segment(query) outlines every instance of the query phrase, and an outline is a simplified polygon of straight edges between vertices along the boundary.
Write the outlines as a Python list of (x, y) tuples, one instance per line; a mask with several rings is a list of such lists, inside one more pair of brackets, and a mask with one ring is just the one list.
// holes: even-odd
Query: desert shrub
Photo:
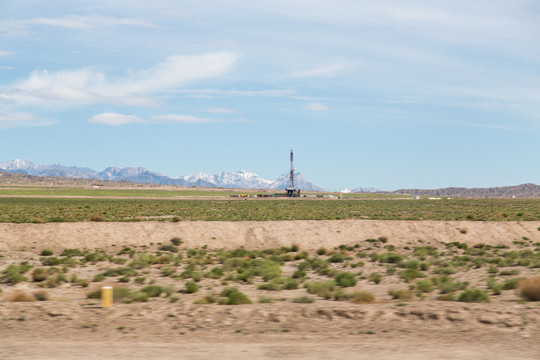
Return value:
[(16, 265), (12, 264), (7, 267), (3, 272), (3, 274), (0, 278), (0, 282), (3, 282), (11, 284), (16, 284), (22, 282), (28, 281), (28, 278), (22, 274), (25, 274), (29, 269), (28, 265)]
[(250, 304), (252, 303), (250, 299), (243, 293), (234, 287), (226, 287), (220, 294), (223, 298), (219, 303), (223, 305), (231, 305)]
[(158, 285), (149, 285), (139, 290), (142, 292), (148, 295), (148, 297), (158, 297), (164, 292), (164, 288), (162, 286)]
[(79, 249), (73, 249), (68, 248), (64, 249), (60, 255), (60, 256), (67, 257), (79, 257), (84, 256), (84, 252)]
[(34, 282), (38, 282), (42, 281), (46, 279), (49, 273), (48, 269), (42, 268), (35, 268), (32, 272), (32, 278)]
[(34, 292), (34, 294), (33, 294), (36, 300), (41, 301), (45, 301), (49, 299), (48, 293), (42, 290), (40, 291)]
[(179, 246), (182, 242), (181, 238), (177, 237), (175, 237), (170, 240), (173, 245), (175, 246)]
[(40, 255), (43, 256), (49, 256), (53, 255), (53, 254), (52, 250), (48, 249), (44, 249), (44, 251), (43, 249)]
[(275, 282), (271, 281), (273, 282), (264, 283), (257, 285), (257, 289), (261, 290), (280, 291), (282, 290), (282, 285), (277, 282)]
[(88, 299), (100, 299), (101, 297), (101, 290), (97, 289), (99, 290), (93, 290), (88, 292), (86, 295)]
[(508, 270), (504, 270), (500, 271), (498, 275), (501, 276), (514, 276), (519, 274), (519, 270), (515, 269), (510, 269)]
[(454, 268), (448, 265), (442, 267), (440, 267), (435, 270), (434, 273), (444, 275), (450, 275), (455, 273), (456, 272)]
[(142, 253), (137, 256), (129, 265), (131, 267), (135, 269), (141, 269), (149, 266), (156, 260), (156, 256), (152, 254), (146, 253)]
[(259, 303), (273, 303), (274, 301), (275, 300), (271, 297), (265, 296), (260, 296), (258, 300)]
[(409, 282), (413, 280), (419, 278), (423, 278), (427, 276), (422, 272), (416, 269), (405, 269), (399, 273), (400, 278), (401, 278), (407, 282)]
[(172, 244), (164, 244), (159, 247), (160, 252), (161, 251), (166, 251), (174, 253), (177, 253), (179, 250), (180, 249), (176, 246)]
[(498, 267), (494, 265), (493, 265), (489, 266), (489, 267), (487, 271), (490, 274), (495, 274), (499, 272)]
[(518, 289), (520, 296), (526, 300), (531, 301), (540, 301), (540, 275), (535, 277), (525, 278), (519, 282)]
[(335, 253), (328, 258), (328, 261), (332, 263), (340, 263), (345, 261), (346, 260), (350, 259), (346, 254), (339, 252), (337, 253)]
[(420, 262), (416, 259), (411, 259), (407, 261), (402, 265), (407, 269), (410, 269), (417, 270), (419, 267)]
[(404, 289), (396, 290), (392, 290), (392, 289), (388, 291), (388, 294), (394, 299), (405, 301), (407, 301), (411, 300), (413, 293), (409, 290)]
[(175, 274), (175, 270), (173, 268), (167, 267), (162, 267), (160, 271), (161, 276), (166, 277), (168, 277), (174, 274)]
[(399, 254), (392, 252), (383, 252), (378, 258), (379, 262), (386, 263), (395, 263), (395, 264), (399, 263), (403, 260), (403, 256)]
[(214, 267), (208, 272), (204, 274), (206, 278), (207, 277), (210, 278), (217, 279), (221, 278), (224, 274), (224, 272), (222, 268), (220, 267)]
[(322, 297), (326, 299), (332, 298), (337, 286), (335, 280), (328, 280), (326, 281), (321, 281), (317, 282), (305, 283), (305, 288), (311, 293)]
[(103, 275), (107, 277), (128, 276), (134, 276), (138, 273), (131, 268), (129, 267), (120, 267), (118, 268), (111, 268), (106, 270), (103, 274)]
[(357, 304), (371, 303), (375, 300), (375, 296), (371, 293), (364, 291), (356, 291), (351, 294), (352, 295), (350, 299), (351, 302)]
[(217, 296), (214, 294), (208, 294), (203, 298), (194, 300), (193, 303), (196, 304), (209, 304), (216, 303), (218, 300)]
[(413, 252), (415, 256), (422, 257), (429, 256), (436, 257), (438, 256), (438, 252), (436, 248), (431, 246), (418, 246), (414, 248)]
[(196, 293), (199, 289), (198, 285), (193, 281), (187, 281), (185, 284), (185, 289), (186, 293)]
[(429, 293), (433, 291), (434, 289), (433, 283), (430, 280), (426, 279), (425, 280), (421, 280), (416, 283), (416, 290), (421, 293)]
[(379, 284), (382, 280), (383, 276), (381, 274), (375, 273), (371, 273), (371, 274), (368, 278), (368, 280), (374, 282), (372, 283)]
[(78, 285), (82, 287), (88, 287), (89, 285), (89, 281), (86, 279), (78, 279), (77, 282)]
[(469, 284), (468, 282), (461, 282), (448, 276), (444, 275), (445, 276), (431, 278), (432, 282), (438, 286), (441, 294), (447, 294), (452, 293), (456, 291), (465, 289)]
[(97, 274), (93, 277), (92, 281), (95, 282), (101, 282), (105, 280), (106, 278), (106, 276), (102, 273), (98, 274)]
[(25, 292), (21, 290), (18, 290), (8, 298), (8, 301), (13, 302), (32, 302), (36, 300), (36, 298), (32, 295)]
[(267, 281), (281, 276), (281, 268), (280, 264), (270, 260), (264, 262), (257, 267), (256, 272), (262, 277), (264, 281)]
[(345, 287), (351, 287), (356, 285), (357, 281), (354, 275), (354, 274), (347, 272), (340, 272), (342, 273), (337, 273), (335, 276), (335, 281), (338, 286)]
[(502, 290), (503, 290), (503, 285), (497, 282), (495, 278), (493, 277), (489, 277), (486, 282), (489, 289), (490, 289), (493, 291), (493, 295), (500, 295)]
[(132, 293), (131, 298), (133, 301), (142, 302), (147, 302), (148, 300), (148, 294), (141, 291), (137, 291), (137, 292)]
[(504, 281), (502, 286), (503, 290), (506, 290), (517, 289), (520, 282), (524, 278), (514, 278), (512, 279), (508, 279)]
[(283, 280), (283, 284), (282, 286), (284, 290), (291, 290), (298, 289), (299, 284), (298, 281), (297, 281), (292, 278), (284, 278)]
[(132, 293), (130, 289), (122, 287), (114, 287), (113, 290), (113, 299), (115, 302), (123, 300), (127, 298), (131, 297)]
[(472, 289), (467, 289), (462, 292), (459, 296), (457, 300), (457, 301), (462, 302), (478, 302), (485, 303), (490, 302), (489, 297), (486, 291), (474, 288), (470, 288)]
[(140, 284), (144, 284), (146, 280), (146, 277), (136, 277), (135, 279), (135, 283)]
[(307, 295), (302, 296), (298, 297), (297, 297), (292, 300), (293, 303), (311, 303), (315, 302), (315, 299)]

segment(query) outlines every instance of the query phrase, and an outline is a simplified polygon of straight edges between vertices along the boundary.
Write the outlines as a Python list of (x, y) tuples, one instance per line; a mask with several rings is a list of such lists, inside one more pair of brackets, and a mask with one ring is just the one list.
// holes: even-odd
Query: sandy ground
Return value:
[(14, 251), (22, 247), (42, 249), (46, 247), (52, 249), (77, 248), (106, 248), (111, 246), (142, 245), (167, 241), (173, 237), (180, 237), (188, 248), (206, 245), (211, 248), (236, 248), (243, 246), (249, 249), (273, 248), (297, 243), (304, 249), (315, 249), (321, 246), (331, 248), (343, 244), (353, 244), (366, 239), (386, 236), (391, 244), (401, 246), (420, 240), (433, 243), (458, 241), (471, 244), (482, 243), (494, 245), (509, 245), (525, 236), (534, 242), (540, 242), (540, 221), (522, 222), (478, 222), (456, 221), (391, 221), (369, 220), (323, 220), (319, 221), (289, 221), (217, 222), (155, 222), (151, 221), (115, 223), (107, 222), (50, 223), (40, 224), (22, 224), (0, 223), (0, 251)]
[[(432, 300), (414, 301), (405, 306), (393, 301), (379, 301), (373, 304), (356, 305), (351, 303), (321, 300), (311, 304), (296, 304), (289, 301), (236, 306), (210, 305), (197, 305), (189, 301), (171, 303), (162, 297), (146, 303), (116, 304), (110, 309), (103, 309), (84, 298), (84, 290), (65, 284), (57, 289), (53, 301), (22, 303), (0, 302), (0, 359), (267, 359), (540, 359), (540, 306), (536, 303), (519, 303), (507, 297), (490, 304), (461, 303)], [(255, 249), (273, 248), (297, 243), (305, 250), (324, 246), (330, 248), (343, 244), (354, 244), (369, 238), (388, 237), (388, 244), (399, 246), (422, 243), (438, 246), (445, 242), (457, 241), (473, 244), (509, 245), (526, 237), (534, 242), (540, 242), (540, 222), (465, 222), (345, 220), (340, 221), (220, 222), (55, 223), (47, 224), (0, 224), (0, 265), (23, 259), (29, 251), (37, 253), (43, 249), (86, 248), (117, 249), (124, 245), (145, 245), (167, 241), (174, 237), (182, 238), (186, 247), (236, 248), (242, 246)], [(23, 289), (31, 285), (25, 283), (14, 286)], [(4, 294), (12, 290), (3, 284)]]

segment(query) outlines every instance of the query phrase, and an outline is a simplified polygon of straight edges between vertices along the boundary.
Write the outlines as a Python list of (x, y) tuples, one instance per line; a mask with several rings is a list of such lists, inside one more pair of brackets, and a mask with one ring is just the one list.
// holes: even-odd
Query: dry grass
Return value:
[(31, 302), (36, 301), (36, 298), (32, 295), (28, 293), (21, 290), (18, 290), (12, 295), (8, 298), (9, 303), (10, 302)]
[(540, 301), (540, 276), (535, 277), (528, 278), (521, 280), (518, 286), (518, 291), (521, 296), (525, 299), (531, 301)]

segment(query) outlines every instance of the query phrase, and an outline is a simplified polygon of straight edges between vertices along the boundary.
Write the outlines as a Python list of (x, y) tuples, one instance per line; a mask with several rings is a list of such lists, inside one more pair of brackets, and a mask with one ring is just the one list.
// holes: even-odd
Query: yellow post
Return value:
[(113, 302), (113, 288), (110, 286), (106, 286), (101, 288), (102, 307), (107, 308), (111, 307)]

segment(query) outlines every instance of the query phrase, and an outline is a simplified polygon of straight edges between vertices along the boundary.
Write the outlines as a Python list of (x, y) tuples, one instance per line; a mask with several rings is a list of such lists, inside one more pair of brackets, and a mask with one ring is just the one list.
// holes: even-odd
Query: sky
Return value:
[(110, 166), (141, 167), (173, 177), (196, 173), (249, 170), (270, 181), (289, 171), (289, 151), (294, 148), (296, 168), (311, 182), (330, 191), (363, 187), (391, 190), (406, 188), (485, 187), (539, 183), (540, 125), (540, 2), (536, 0), (379, 0), (205, 0), (48, 0), (0, 0), (0, 161), (22, 159), (39, 164), (60, 164), (87, 167), (100, 171)]

